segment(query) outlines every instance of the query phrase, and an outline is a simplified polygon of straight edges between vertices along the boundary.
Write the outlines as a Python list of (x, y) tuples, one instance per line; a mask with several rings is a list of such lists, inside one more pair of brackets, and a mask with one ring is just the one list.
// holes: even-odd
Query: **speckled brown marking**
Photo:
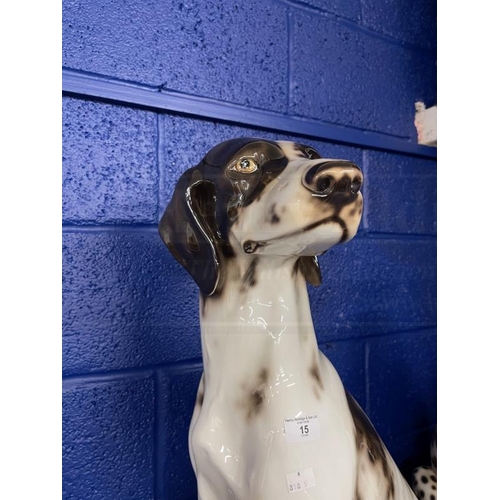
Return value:
[(387, 489), (387, 499), (390, 500), (394, 499), (395, 489), (393, 474), (392, 470), (391, 472), (391, 479), (389, 482)]
[(270, 219), (268, 219), (271, 224), (275, 224), (279, 223), (281, 219), (280, 218), (277, 214), (276, 211), (276, 204), (273, 204), (270, 209), (269, 218)]
[(316, 398), (316, 399), (320, 400), (321, 398), (320, 394), (316, 386), (313, 386), (313, 393)]
[(247, 418), (250, 419), (254, 416), (259, 415), (263, 407), (263, 403), (265, 399), (265, 385), (267, 382), (269, 377), (269, 373), (267, 369), (263, 368), (259, 373), (258, 377), (257, 386), (252, 392), (249, 399), (248, 405)]
[(258, 376), (260, 383), (265, 383), (268, 381), (269, 375), (268, 371), (266, 368), (262, 368), (260, 372), (259, 371), (259, 376)]
[(324, 388), (323, 383), (321, 378), (318, 364), (316, 359), (313, 360), (313, 364), (311, 367), (309, 372), (312, 377), (317, 383), (321, 390)]
[(198, 405), (201, 407), (203, 405), (204, 397), (204, 392), (202, 391), (200, 391), (197, 398), (196, 403)]
[(244, 275), (242, 279), (241, 291), (249, 290), (248, 289), (256, 285), (256, 279), (255, 274), (257, 263), (258, 265), (259, 258), (255, 257), (251, 262)]
[[(359, 454), (366, 453), (372, 465), (380, 468), (380, 473), (387, 482), (387, 500), (394, 500), (395, 487), (393, 473), (390, 468), (386, 452), (381, 440), (367, 417), (352, 396), (345, 390), (349, 408), (353, 418), (355, 429), (357, 453)], [(359, 470), (357, 482), (359, 483)]]

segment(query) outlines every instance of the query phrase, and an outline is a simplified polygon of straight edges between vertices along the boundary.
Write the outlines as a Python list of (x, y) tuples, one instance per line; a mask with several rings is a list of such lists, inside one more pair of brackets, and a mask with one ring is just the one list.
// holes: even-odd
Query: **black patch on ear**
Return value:
[(187, 270), (199, 287), (202, 293), (206, 295), (211, 295), (223, 281), (222, 261), (225, 255), (229, 254), (228, 244), (222, 240), (217, 225), (215, 216), (216, 208), (216, 196), (214, 184), (209, 181), (201, 179), (199, 171), (195, 169), (190, 169), (184, 173), (177, 183), (174, 194), (159, 223), (159, 232), (162, 239), (177, 261)]
[(306, 280), (313, 286), (318, 286), (322, 283), (321, 272), (318, 260), (316, 256), (303, 256), (298, 259), (294, 267), (294, 272), (296, 273), (301, 272)]

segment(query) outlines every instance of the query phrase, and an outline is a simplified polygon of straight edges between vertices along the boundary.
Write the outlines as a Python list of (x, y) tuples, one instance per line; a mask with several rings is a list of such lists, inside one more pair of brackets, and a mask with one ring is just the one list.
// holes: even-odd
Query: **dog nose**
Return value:
[(349, 193), (356, 194), (360, 191), (362, 183), (362, 173), (358, 166), (353, 163), (348, 161), (337, 160), (335, 161), (328, 161), (315, 164), (307, 170), (302, 180), (304, 186), (315, 195), (324, 197), (338, 193)]

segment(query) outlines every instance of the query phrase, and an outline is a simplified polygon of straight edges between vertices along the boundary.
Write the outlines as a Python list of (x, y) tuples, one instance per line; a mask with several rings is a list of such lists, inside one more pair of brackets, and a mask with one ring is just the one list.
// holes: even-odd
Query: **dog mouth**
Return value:
[(263, 248), (273, 243), (296, 236), (298, 236), (304, 233), (312, 230), (324, 224), (331, 222), (337, 223), (342, 230), (342, 235), (338, 243), (342, 243), (346, 241), (348, 237), (348, 230), (345, 221), (337, 215), (332, 215), (293, 231), (271, 238), (264, 240), (246, 240), (243, 244), (243, 249), (246, 254), (254, 254), (259, 248)]

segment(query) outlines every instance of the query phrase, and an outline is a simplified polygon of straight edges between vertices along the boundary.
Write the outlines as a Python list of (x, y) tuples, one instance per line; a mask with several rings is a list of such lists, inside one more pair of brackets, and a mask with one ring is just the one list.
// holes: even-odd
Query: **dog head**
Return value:
[(361, 218), (363, 202), (360, 190), (363, 178), (360, 168), (348, 161), (322, 158), (314, 148), (296, 143), (281, 141), (277, 142), (254, 138), (240, 138), (223, 142), (210, 150), (197, 166), (186, 171), (178, 181), (172, 198), (159, 224), (159, 231), (162, 239), (174, 256), (192, 276), (203, 294), (211, 295), (221, 290), (224, 282), (226, 261), (249, 254), (263, 256), (296, 256), (306, 278), (311, 284), (318, 285), (321, 281), (317, 257), (336, 244), (348, 241), (355, 235)]

